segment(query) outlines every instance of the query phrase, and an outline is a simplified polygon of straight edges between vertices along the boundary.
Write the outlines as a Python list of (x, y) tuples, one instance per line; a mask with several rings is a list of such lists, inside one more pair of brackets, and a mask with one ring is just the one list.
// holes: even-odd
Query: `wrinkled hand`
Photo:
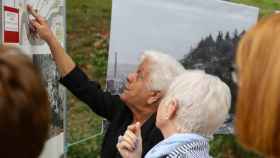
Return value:
[(32, 29), (39, 37), (47, 42), (55, 38), (55, 37), (48, 24), (47, 20), (46, 20), (41, 16), (33, 9), (31, 5), (27, 5), (27, 11), (35, 18), (34, 20), (30, 20), (30, 24), (32, 25)]
[(123, 158), (141, 158), (142, 152), (142, 144), (141, 129), (139, 121), (138, 123), (128, 126), (126, 131), (124, 135), (123, 136), (119, 136), (119, 141), (117, 145), (117, 148)]

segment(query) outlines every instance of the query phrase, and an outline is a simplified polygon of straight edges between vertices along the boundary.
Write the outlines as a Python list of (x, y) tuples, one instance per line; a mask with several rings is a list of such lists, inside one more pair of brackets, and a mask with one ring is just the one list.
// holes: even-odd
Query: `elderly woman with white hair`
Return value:
[[(159, 106), (156, 119), (156, 125), (161, 131), (165, 139), (152, 148), (145, 156), (145, 158), (174, 157), (201, 157), (205, 158), (209, 157), (209, 148), (208, 141), (219, 127), (222, 125), (226, 118), (230, 105), (231, 96), (229, 87), (218, 78), (200, 71), (187, 71), (179, 76), (173, 81)], [(139, 122), (128, 127), (124, 135), (119, 137), (119, 142), (117, 145), (118, 150), (124, 158), (140, 158), (142, 151), (142, 140)]]

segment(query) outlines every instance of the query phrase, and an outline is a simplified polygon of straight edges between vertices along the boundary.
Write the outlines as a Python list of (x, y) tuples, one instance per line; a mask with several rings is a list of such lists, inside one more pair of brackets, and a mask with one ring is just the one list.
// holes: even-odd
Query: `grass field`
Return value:
[(264, 16), (269, 15), (275, 11), (276, 10), (280, 10), (280, 1), (278, 0), (233, 0), (234, 2), (239, 3), (255, 6), (259, 8), (260, 8), (260, 17)]
[[(81, 1), (77, 0), (67, 1), (67, 50), (76, 63), (84, 70), (91, 79), (99, 80), (104, 85), (105, 80), (106, 64), (107, 66), (108, 35), (110, 23), (111, 9), (111, 0), (85, 0)], [(85, 105), (70, 94), (69, 95), (68, 99), (67, 124), (67, 136), (68, 144), (74, 143), (80, 140), (96, 134), (100, 133), (101, 129), (101, 119), (97, 116)], [(68, 154), (70, 158), (93, 158), (98, 157), (103, 136), (101, 135), (83, 143), (71, 146), (68, 149)]]
[[(108, 45), (109, 40), (111, 7), (111, 0), (71, 0), (67, 2), (67, 50), (68, 52), (79, 66), (86, 72), (91, 79), (95, 79), (101, 82), (104, 87), (106, 73)], [(101, 119), (92, 112), (86, 105), (79, 101), (69, 93), (68, 102), (67, 134), (68, 143), (71, 144), (100, 132), (101, 128)], [(211, 154), (216, 158), (252, 158), (257, 156), (247, 152), (238, 145), (232, 135), (218, 135), (211, 143)], [(77, 145), (69, 146), (68, 153), (69, 158), (98, 158), (101, 144), (103, 136), (101, 135)], [(275, 10), (280, 9), (280, 2), (275, 0), (234, 0), (235, 2), (253, 5), (261, 8), (261, 16), (270, 14)]]

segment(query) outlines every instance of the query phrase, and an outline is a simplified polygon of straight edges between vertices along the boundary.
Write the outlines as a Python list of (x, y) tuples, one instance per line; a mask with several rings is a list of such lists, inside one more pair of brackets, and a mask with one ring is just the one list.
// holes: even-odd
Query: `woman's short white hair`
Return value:
[(144, 51), (140, 59), (140, 64), (144, 62), (144, 60), (149, 60), (149, 67), (148, 65), (149, 73), (149, 80), (148, 87), (152, 90), (159, 91), (163, 91), (165, 92), (171, 83), (174, 79), (176, 77), (181, 74), (185, 71), (184, 67), (174, 58), (168, 55), (158, 51), (149, 50), (145, 51)]
[(217, 77), (207, 74), (203, 71), (195, 70), (189, 70), (177, 77), (172, 83), (169, 88), (161, 103), (163, 106), (168, 104), (174, 99), (178, 99), (178, 109), (177, 113), (175, 117), (175, 123), (178, 128), (183, 132), (192, 133), (196, 133), (206, 137), (211, 137), (215, 132), (223, 123), (225, 120), (229, 110), (231, 101), (231, 95), (229, 87), (222, 81)]

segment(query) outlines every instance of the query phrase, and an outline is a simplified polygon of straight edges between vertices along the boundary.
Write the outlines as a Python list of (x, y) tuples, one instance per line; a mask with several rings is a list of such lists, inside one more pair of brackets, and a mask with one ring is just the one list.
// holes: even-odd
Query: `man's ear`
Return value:
[(151, 94), (148, 100), (147, 101), (148, 104), (153, 104), (159, 101), (163, 95), (161, 91), (155, 91), (151, 92)]
[(176, 114), (178, 110), (178, 100), (175, 98), (173, 98), (167, 106), (166, 117), (166, 119), (170, 119), (169, 120), (173, 119)]

